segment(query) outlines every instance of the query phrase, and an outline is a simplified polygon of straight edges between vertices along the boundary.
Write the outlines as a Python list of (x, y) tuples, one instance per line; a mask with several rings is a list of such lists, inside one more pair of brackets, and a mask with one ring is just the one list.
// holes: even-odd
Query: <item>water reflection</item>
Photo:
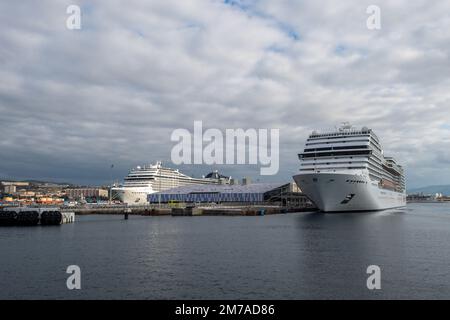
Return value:
[(298, 230), (300, 253), (299, 257), (302, 277), (305, 289), (315, 298), (366, 298), (382, 296), (378, 293), (369, 292), (366, 287), (366, 268), (370, 265), (377, 265), (387, 272), (397, 272), (404, 267), (403, 250), (404, 245), (403, 210), (374, 212), (373, 213), (363, 212), (333, 214), (315, 213), (298, 216), (296, 222)]
[[(255, 217), (132, 217), (126, 222), (119, 216), (96, 216), (78, 217), (76, 223), (54, 228), (1, 228), (0, 251), (2, 255), (0, 274), (9, 276), (0, 277), (0, 298), (104, 299), (253, 299), (408, 298), (450, 298), (450, 275), (448, 271), (450, 244), (450, 205), (433, 205), (416, 204), (402, 210), (341, 214), (305, 213)], [(68, 292), (65, 286), (67, 265), (79, 264), (82, 269), (84, 288), (77, 292)], [(366, 288), (366, 267), (373, 264), (380, 265), (382, 272), (382, 290), (374, 292)]]

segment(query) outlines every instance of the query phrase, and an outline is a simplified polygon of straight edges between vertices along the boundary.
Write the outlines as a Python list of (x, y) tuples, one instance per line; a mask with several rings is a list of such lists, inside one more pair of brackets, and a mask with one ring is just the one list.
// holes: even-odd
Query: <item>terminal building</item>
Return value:
[(148, 195), (148, 202), (152, 204), (159, 203), (206, 203), (229, 204), (249, 204), (275, 204), (292, 207), (303, 207), (312, 205), (308, 198), (302, 194), (296, 184), (292, 183), (258, 183), (242, 185), (195, 185), (183, 186), (160, 192)]

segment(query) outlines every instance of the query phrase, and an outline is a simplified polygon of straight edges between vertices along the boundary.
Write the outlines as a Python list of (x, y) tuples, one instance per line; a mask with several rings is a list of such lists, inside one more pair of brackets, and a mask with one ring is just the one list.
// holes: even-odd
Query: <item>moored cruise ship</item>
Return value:
[(346, 123), (335, 130), (320, 132), (314, 131), (307, 140), (304, 151), (298, 155), (301, 163), (300, 174), (294, 176), (294, 180), (300, 188), (316, 205), (321, 211), (328, 212), (363, 211), (370, 211), (404, 207), (406, 202), (404, 173), (402, 167), (391, 157), (386, 157), (378, 138), (372, 130), (366, 127), (357, 129)]
[(196, 184), (225, 184), (229, 183), (231, 178), (221, 175), (216, 171), (210, 173), (206, 176), (202, 178), (194, 178), (181, 173), (178, 169), (174, 169), (163, 167), (161, 161), (154, 164), (141, 166), (131, 169), (128, 175), (125, 179), (123, 186), (112, 188), (113, 197), (119, 200), (130, 205), (139, 205), (148, 203), (148, 195), (153, 193), (170, 189), (181, 186)]

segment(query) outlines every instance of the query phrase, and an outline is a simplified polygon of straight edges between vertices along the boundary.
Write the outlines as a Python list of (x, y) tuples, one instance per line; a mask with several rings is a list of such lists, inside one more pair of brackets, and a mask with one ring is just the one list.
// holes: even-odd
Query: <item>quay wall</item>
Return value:
[[(171, 207), (167, 205), (157, 206), (135, 206), (113, 205), (105, 205), (101, 206), (64, 207), (52, 209), (63, 212), (68, 211), (77, 215), (92, 215), (96, 214), (121, 215), (160, 216), (248, 216), (257, 216), (275, 214), (282, 214), (292, 212), (316, 211), (316, 209), (309, 207), (289, 208), (272, 205), (210, 205), (200, 205), (196, 207), (191, 206), (179, 207)], [(37, 207), (29, 210), (37, 211), (41, 214), (43, 211), (47, 211), (50, 209), (41, 209)], [(16, 208), (6, 208), (2, 210), (10, 210), (19, 211), (22, 209)]]
[(157, 207), (140, 207), (116, 208), (112, 207), (106, 208), (76, 208), (70, 209), (77, 215), (104, 214), (112, 214), (123, 215), (127, 213), (130, 215), (153, 216), (217, 216), (252, 216), (276, 214), (311, 211), (316, 211), (316, 208), (288, 208), (276, 206), (260, 206), (256, 207), (248, 206), (242, 206), (224, 207), (220, 206), (212, 207), (200, 207), (186, 207), (182, 208), (178, 207), (174, 208), (166, 207), (159, 208)]

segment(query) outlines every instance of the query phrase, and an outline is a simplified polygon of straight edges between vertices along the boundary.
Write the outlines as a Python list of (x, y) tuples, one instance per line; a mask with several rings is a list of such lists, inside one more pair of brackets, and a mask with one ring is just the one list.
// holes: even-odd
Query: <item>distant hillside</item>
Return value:
[(51, 184), (52, 185), (64, 186), (66, 185), (71, 186), (74, 184), (63, 182), (46, 181), (38, 180), (32, 180), (34, 179), (26, 180), (7, 179), (1, 179), (0, 177), (0, 183), (1, 181), (10, 182), (29, 182), (30, 184), (37, 185)]
[(450, 185), (437, 185), (433, 186), (429, 186), (417, 188), (408, 189), (407, 192), (409, 194), (417, 193), (432, 194), (441, 193), (444, 195), (450, 195)]

